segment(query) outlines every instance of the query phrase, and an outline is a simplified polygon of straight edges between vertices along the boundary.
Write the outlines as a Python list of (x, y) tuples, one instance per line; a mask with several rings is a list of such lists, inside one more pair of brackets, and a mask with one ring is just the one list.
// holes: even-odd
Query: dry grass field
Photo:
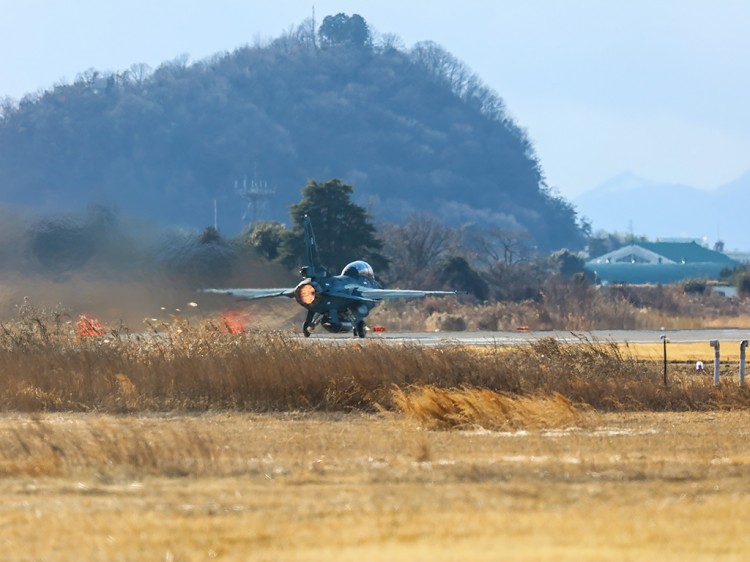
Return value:
[(5, 415), (0, 420), (1, 470), (0, 538), (4, 560), (499, 560), (746, 560), (750, 547), (745, 521), (750, 515), (750, 446), (748, 435), (749, 412), (606, 413), (584, 412), (575, 427), (490, 431), (479, 428), (444, 431), (427, 430), (406, 414), (290, 414), (114, 415), (84, 414)]
[[(608, 343), (561, 344), (549, 339), (514, 348), (473, 349), (455, 344), (441, 349), (369, 341), (329, 346), (275, 332), (231, 334), (221, 324), (206, 322), (193, 325), (181, 320), (148, 326), (150, 333), (134, 335), (119, 327), (92, 337), (78, 337), (68, 323), (31, 311), (15, 323), (0, 325), (0, 533), (3, 560), (556, 560), (746, 560), (750, 543), (743, 524), (750, 515), (750, 394), (729, 377), (717, 389), (709, 373), (696, 373), (690, 357), (671, 363), (669, 385), (663, 386), (660, 362), (630, 348)], [(728, 362), (721, 369), (732, 375), (737, 366)]]

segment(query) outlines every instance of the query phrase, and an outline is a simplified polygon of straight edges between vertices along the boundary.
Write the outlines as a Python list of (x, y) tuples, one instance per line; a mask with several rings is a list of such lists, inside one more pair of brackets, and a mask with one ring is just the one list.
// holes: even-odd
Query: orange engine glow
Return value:
[(297, 301), (302, 305), (307, 306), (311, 305), (315, 301), (316, 295), (316, 291), (312, 284), (305, 284), (298, 287), (295, 292), (295, 296)]

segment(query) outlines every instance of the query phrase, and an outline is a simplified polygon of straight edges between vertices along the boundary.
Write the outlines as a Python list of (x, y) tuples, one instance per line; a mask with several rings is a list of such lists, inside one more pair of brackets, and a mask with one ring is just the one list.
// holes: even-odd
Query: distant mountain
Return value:
[(627, 233), (631, 231), (636, 235), (644, 235), (650, 239), (687, 238), (704, 239), (710, 246), (718, 240), (724, 241), (726, 250), (750, 250), (750, 231), (747, 227), (748, 206), (745, 200), (750, 192), (750, 171), (734, 181), (712, 191), (701, 190), (687, 185), (657, 183), (625, 172), (576, 198), (574, 203), (580, 215), (590, 220), (594, 231), (600, 229), (610, 232)]
[[(483, 223), (529, 234), (539, 249), (578, 248), (585, 241), (571, 204), (548, 190), (531, 141), (506, 113), (503, 100), (452, 55), (430, 41), (405, 50), (374, 42), (361, 18), (336, 17), (326, 29), (327, 17), (316, 35), (307, 23), (264, 46), (243, 47), (188, 66), (183, 59), (165, 63), (153, 72), (139, 64), (122, 73), (85, 72), (74, 81), (0, 107), (0, 205), (23, 206), (45, 211), (75, 209), (92, 202), (163, 223), (201, 229), (213, 223), (216, 204), (219, 226), (224, 234), (234, 234), (254, 218), (287, 221), (289, 205), (300, 201), (300, 191), (310, 177), (322, 181), (336, 177), (355, 186), (355, 200), (371, 209), (376, 219), (398, 221), (414, 210), (427, 210), (452, 223)], [(235, 190), (235, 185), (248, 187), (245, 200)], [(258, 203), (248, 210), (248, 200)]]
[(723, 199), (736, 197), (738, 202), (743, 198), (747, 198), (750, 193), (750, 170), (749, 170), (737, 179), (718, 188), (715, 192)]

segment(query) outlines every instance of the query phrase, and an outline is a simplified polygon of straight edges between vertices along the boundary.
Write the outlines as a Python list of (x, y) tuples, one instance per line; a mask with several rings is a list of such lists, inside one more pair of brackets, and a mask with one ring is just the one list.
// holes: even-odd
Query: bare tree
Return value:
[(316, 25), (313, 18), (307, 18), (299, 25), (296, 31), (296, 35), (301, 45), (313, 50), (317, 49), (317, 40)]
[(8, 117), (17, 109), (18, 105), (15, 100), (8, 96), (3, 96), (5, 97), (0, 98), (0, 121)]
[(414, 212), (409, 217), (405, 225), (390, 224), (383, 227), (382, 236), (386, 253), (391, 260), (393, 273), (393, 282), (404, 281), (421, 286), (432, 281), (437, 263), (459, 242), (460, 237), (457, 230), (449, 227), (432, 215), (425, 212)]
[(431, 73), (436, 76), (447, 80), (450, 85), (452, 91), (458, 95), (462, 94), (465, 86), (471, 76), (471, 72), (465, 64), (438, 44), (431, 41), (424, 41), (415, 44), (410, 53), (412, 60), (422, 65)]
[(142, 62), (132, 64), (129, 69), (128, 74), (132, 81), (137, 85), (142, 85), (145, 80), (151, 75), (152, 69), (148, 64)]
[(405, 51), (405, 46), (401, 38), (397, 35), (393, 33), (374, 33), (376, 46), (382, 52), (386, 52), (394, 50), (401, 51)]
[(533, 249), (531, 243), (532, 238), (528, 231), (521, 229), (497, 227), (475, 233), (471, 237), (471, 244), (475, 249), (478, 261), (491, 265), (499, 262), (509, 265), (527, 260)]
[(99, 71), (93, 68), (90, 68), (76, 75), (75, 84), (84, 84), (88, 86), (93, 85), (100, 75)]
[(447, 81), (452, 92), (465, 101), (477, 107), (482, 114), (502, 122), (506, 122), (505, 105), (501, 97), (484, 83), (479, 76), (475, 73), (463, 62), (439, 45), (431, 41), (423, 41), (414, 45), (409, 54), (412, 60), (426, 68), (429, 72), (437, 77)]

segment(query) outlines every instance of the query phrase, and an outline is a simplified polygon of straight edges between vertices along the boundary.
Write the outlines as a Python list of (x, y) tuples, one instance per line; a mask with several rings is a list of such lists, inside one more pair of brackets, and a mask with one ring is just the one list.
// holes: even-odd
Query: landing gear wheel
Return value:
[(364, 321), (360, 321), (358, 322), (357, 322), (354, 328), (354, 333), (355, 337), (364, 338), (365, 338), (365, 323)]
[(310, 336), (312, 331), (315, 327), (317, 322), (315, 320), (315, 315), (314, 311), (308, 310), (305, 320), (303, 324), (303, 333), (306, 338)]

